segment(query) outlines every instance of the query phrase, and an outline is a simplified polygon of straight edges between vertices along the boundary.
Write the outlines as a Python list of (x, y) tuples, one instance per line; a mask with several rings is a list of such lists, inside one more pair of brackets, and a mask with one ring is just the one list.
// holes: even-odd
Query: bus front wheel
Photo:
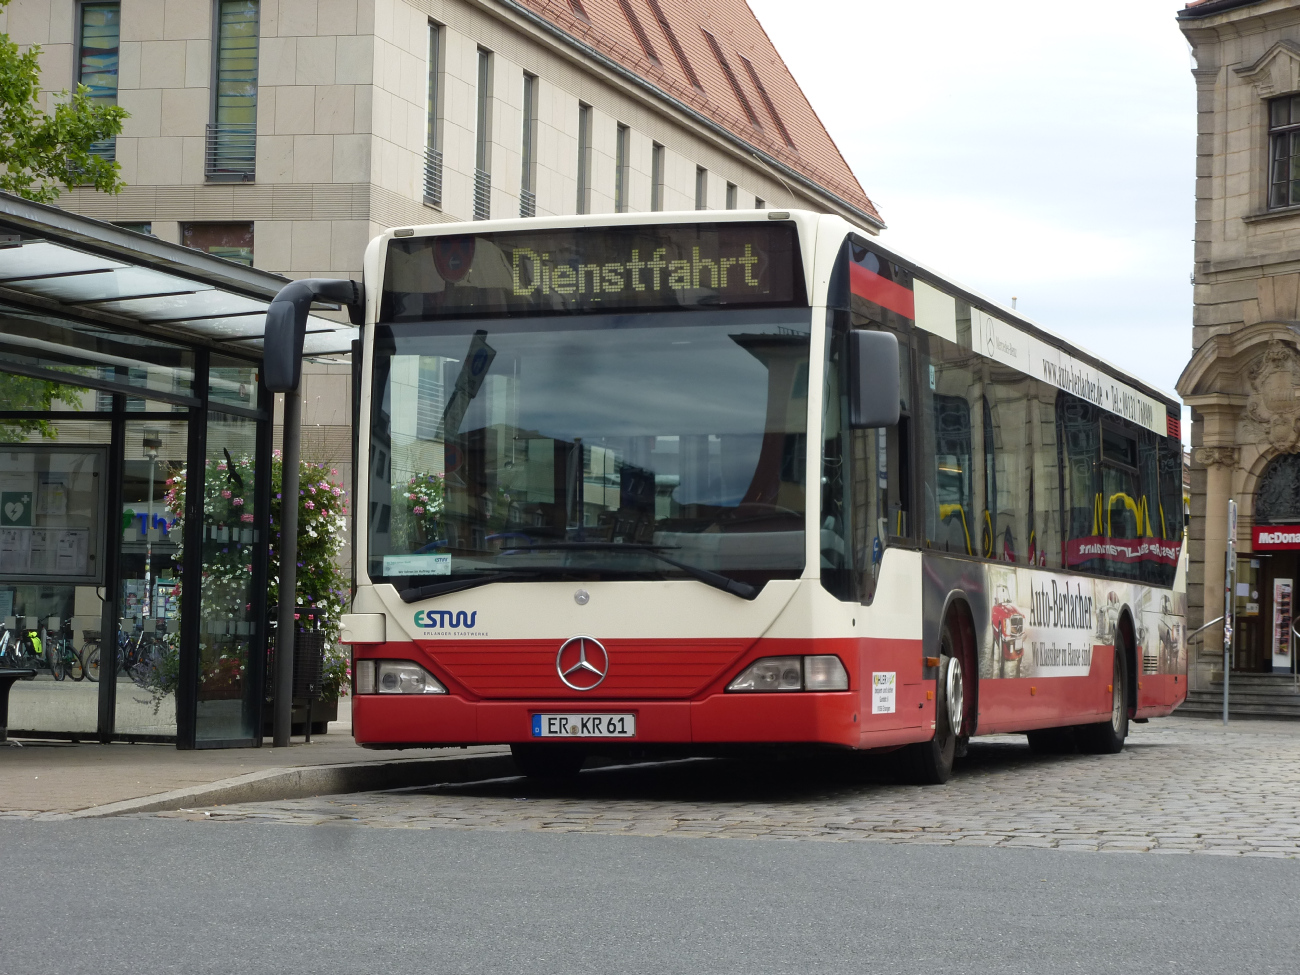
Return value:
[(943, 784), (951, 777), (954, 759), (957, 755), (965, 708), (965, 676), (961, 657), (955, 651), (955, 641), (950, 625), (946, 623), (941, 634), (940, 670), (937, 682), (935, 716), (935, 735), (930, 741), (911, 744), (900, 752), (905, 778), (915, 784)]
[(1080, 726), (1076, 729), (1075, 736), (1081, 752), (1092, 754), (1117, 754), (1123, 749), (1128, 730), (1127, 656), (1123, 629), (1117, 627), (1115, 631), (1113, 673), (1111, 688), (1111, 714), (1109, 720), (1099, 723)]

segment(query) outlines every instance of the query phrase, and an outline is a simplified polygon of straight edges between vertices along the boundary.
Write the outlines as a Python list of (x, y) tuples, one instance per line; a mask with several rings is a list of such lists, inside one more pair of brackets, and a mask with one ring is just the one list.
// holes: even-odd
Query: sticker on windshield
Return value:
[(451, 554), (415, 554), (413, 555), (384, 555), (383, 560), (383, 575), (388, 576), (406, 576), (451, 575)]

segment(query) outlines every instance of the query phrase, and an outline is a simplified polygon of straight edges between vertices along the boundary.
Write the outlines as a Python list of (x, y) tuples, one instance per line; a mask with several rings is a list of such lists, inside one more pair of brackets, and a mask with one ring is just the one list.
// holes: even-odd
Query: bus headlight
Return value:
[(357, 694), (446, 694), (447, 690), (437, 679), (422, 667), (410, 661), (392, 660), (361, 660), (355, 664)]
[(840, 659), (833, 655), (816, 655), (804, 657), (804, 681), (805, 689), (811, 691), (845, 691), (849, 689), (848, 675)]
[(833, 655), (801, 656), (761, 658), (750, 665), (728, 685), (727, 692), (816, 691), (848, 691), (848, 675), (840, 659)]

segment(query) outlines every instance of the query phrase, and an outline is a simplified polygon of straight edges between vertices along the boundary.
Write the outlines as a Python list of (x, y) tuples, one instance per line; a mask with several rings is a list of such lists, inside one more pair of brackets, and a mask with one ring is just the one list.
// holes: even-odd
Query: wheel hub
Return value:
[(964, 712), (964, 683), (960, 659), (950, 658), (946, 680), (945, 693), (949, 726), (953, 735), (957, 736), (961, 735)]

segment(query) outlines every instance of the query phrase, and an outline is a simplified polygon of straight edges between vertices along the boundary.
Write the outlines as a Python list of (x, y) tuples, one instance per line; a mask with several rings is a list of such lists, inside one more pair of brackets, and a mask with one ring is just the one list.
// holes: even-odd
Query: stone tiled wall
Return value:
[[(1177, 386), (1193, 407), (1188, 593), (1190, 628), (1222, 614), (1228, 499), (1235, 499), (1239, 505), (1238, 554), (1249, 554), (1254, 485), (1270, 458), (1300, 446), (1271, 441), (1267, 420), (1275, 410), (1255, 384), (1266, 350), (1275, 345), (1295, 350), (1296, 340), (1288, 325), (1300, 319), (1300, 208), (1268, 209), (1268, 106), (1270, 99), (1300, 93), (1300, 0), (1267, 0), (1206, 17), (1179, 21), (1193, 51), (1197, 120), (1194, 298), (1192, 341), (1194, 356)], [(1207, 687), (1212, 676), (1222, 669), (1222, 634), (1215, 626), (1192, 653), (1191, 688)]]

